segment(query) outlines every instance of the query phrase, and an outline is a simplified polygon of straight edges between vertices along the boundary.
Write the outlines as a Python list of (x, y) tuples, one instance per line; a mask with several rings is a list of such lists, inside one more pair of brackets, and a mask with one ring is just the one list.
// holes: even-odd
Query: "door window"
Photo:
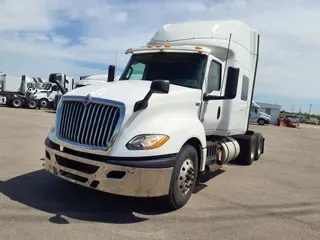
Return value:
[(247, 101), (248, 97), (249, 85), (249, 78), (247, 76), (243, 75), (242, 84), (241, 99), (241, 100), (246, 101)]
[(214, 61), (211, 61), (210, 67), (209, 69), (208, 78), (207, 93), (211, 93), (213, 91), (220, 91), (221, 87), (221, 65), (218, 63)]

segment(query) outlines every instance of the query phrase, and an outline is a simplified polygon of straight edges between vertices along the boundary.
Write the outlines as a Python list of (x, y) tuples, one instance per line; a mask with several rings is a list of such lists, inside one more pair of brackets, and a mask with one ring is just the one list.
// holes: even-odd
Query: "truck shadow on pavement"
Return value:
[[(148, 215), (163, 214), (169, 212), (164, 210), (159, 210), (162, 206), (160, 199), (155, 199), (137, 198), (118, 196), (83, 187), (57, 178), (51, 175), (44, 170), (40, 170), (29, 173), (4, 181), (0, 181), (0, 192), (11, 199), (25, 205), (54, 215), (48, 221), (58, 224), (67, 224), (69, 223), (63, 216), (79, 220), (87, 221), (100, 222), (119, 224), (135, 223), (148, 220)], [(134, 213), (146, 215), (141, 217), (135, 215)]]

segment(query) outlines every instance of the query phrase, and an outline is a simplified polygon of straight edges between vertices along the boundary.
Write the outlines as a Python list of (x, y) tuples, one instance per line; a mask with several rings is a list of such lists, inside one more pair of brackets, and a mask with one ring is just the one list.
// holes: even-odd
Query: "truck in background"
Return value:
[[(40, 89), (37, 90), (33, 95), (34, 99), (36, 99), (39, 103), (39, 107), (46, 108), (53, 104), (54, 98), (55, 100), (56, 95), (60, 95), (62, 94), (57, 84), (48, 81), (44, 83), (43, 84)], [(58, 79), (57, 80), (62, 87), (67, 91), (72, 90), (74, 87), (74, 78), (70, 77), (65, 74), (61, 74), (60, 78)]]
[(31, 97), (34, 92), (41, 87), (44, 81), (41, 77), (30, 77), (26, 75), (18, 76), (7, 74), (0, 74), (0, 94), (2, 101), (1, 103), (15, 108), (34, 106), (35, 102)]
[(5, 92), (9, 93), (26, 94), (28, 89), (34, 90), (40, 88), (43, 83), (45, 80), (39, 77), (30, 77), (26, 75), (23, 75), (19, 76), (2, 73), (0, 75), (0, 92), (4, 93)]
[[(94, 85), (103, 83), (108, 82), (108, 76), (107, 74), (105, 75), (96, 75), (82, 76), (79, 81), (74, 82), (74, 89), (90, 85)], [(56, 94), (54, 99), (51, 105), (54, 110), (56, 110), (57, 105), (61, 97), (64, 93), (59, 92), (61, 93), (57, 94)], [(120, 74), (119, 76), (116, 76), (113, 81), (118, 81), (119, 77), (120, 79)], [(53, 84), (55, 84), (56, 80), (55, 81), (55, 77), (52, 81)], [(109, 71), (113, 71), (111, 70), (109, 69)]]
[[(108, 74), (103, 74), (105, 75), (94, 75), (84, 76), (80, 77), (80, 80), (75, 83), (75, 88), (83, 87), (85, 86), (98, 84), (108, 82)], [(114, 81), (118, 81), (120, 77), (120, 75), (119, 75), (114, 78)]]
[(131, 57), (118, 81), (78, 88), (71, 91), (62, 96), (57, 108), (56, 119), (45, 140), (45, 154), (44, 169), (58, 177), (82, 186), (114, 194), (138, 197), (158, 197), (163, 196), (171, 209), (179, 209), (187, 203), (200, 176), (208, 172), (217, 170), (230, 161), (234, 160), (249, 166), (264, 153), (264, 138), (262, 134), (249, 130), (249, 118), (257, 71), (259, 51), (259, 33), (241, 21), (223, 21), (199, 21), (164, 25), (159, 29), (145, 47), (130, 48), (126, 51)]
[(260, 106), (253, 101), (252, 100), (252, 104), (250, 112), (250, 117), (249, 121), (252, 123), (258, 123), (260, 125), (270, 124), (271, 118), (271, 116), (267, 114), (260, 111)]

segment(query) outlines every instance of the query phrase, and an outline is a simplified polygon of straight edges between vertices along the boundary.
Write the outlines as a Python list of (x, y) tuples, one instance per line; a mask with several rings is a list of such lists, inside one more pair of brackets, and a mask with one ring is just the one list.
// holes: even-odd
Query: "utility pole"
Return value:
[(309, 117), (310, 119), (311, 107), (312, 109), (312, 104), (310, 104), (309, 111)]
[(116, 50), (116, 57), (115, 70), (115, 72), (117, 68), (118, 54), (118, 50)]

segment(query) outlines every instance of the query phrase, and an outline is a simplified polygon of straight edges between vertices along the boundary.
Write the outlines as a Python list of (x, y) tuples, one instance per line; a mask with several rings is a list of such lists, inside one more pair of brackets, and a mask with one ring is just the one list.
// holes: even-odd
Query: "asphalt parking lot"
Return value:
[(185, 207), (175, 212), (159, 212), (154, 201), (114, 196), (75, 185), (56, 178), (43, 170), (41, 159), (44, 153), (44, 140), (51, 125), (54, 120), (55, 114), (39, 110), (12, 109), (0, 106), (0, 239), (10, 240), (85, 239), (184, 239), (209, 239), (233, 239), (242, 240), (255, 239), (259, 240), (268, 239), (295, 239), (304, 240), (320, 239), (320, 127), (303, 126), (299, 129), (282, 128), (270, 126), (251, 126), (252, 129), (263, 133), (266, 139), (265, 155), (251, 166), (226, 165), (221, 172), (214, 174), (197, 187), (197, 191)]

